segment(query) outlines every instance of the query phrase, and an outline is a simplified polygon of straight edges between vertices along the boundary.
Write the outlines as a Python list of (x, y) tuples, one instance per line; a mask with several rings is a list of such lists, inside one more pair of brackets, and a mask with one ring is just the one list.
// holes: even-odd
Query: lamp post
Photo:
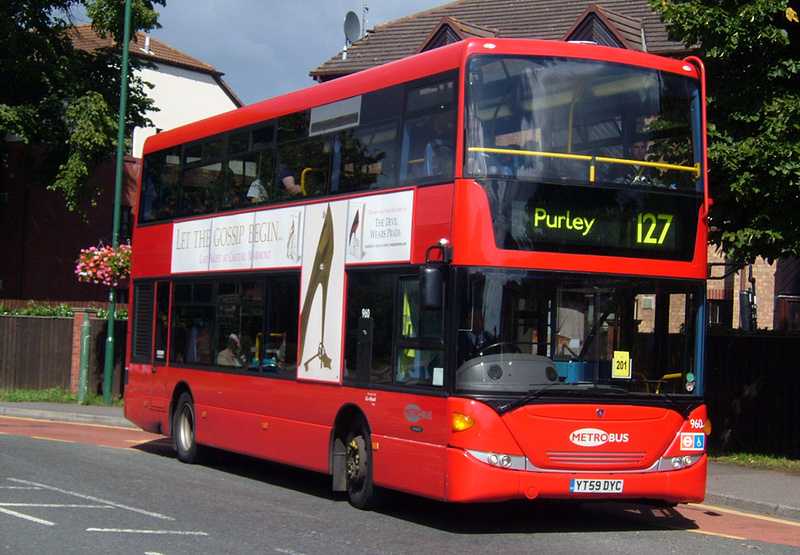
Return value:
[[(118, 126), (118, 139), (116, 165), (115, 192), (113, 211), (112, 246), (115, 250), (119, 244), (118, 238), (120, 223), (120, 211), (124, 158), (124, 147), (126, 112), (127, 108), (129, 51), (131, 19), (131, 0), (126, 0), (125, 6), (122, 54), (121, 85), (120, 102)], [(103, 400), (105, 405), (110, 404), (113, 381), (113, 375), (115, 348), (114, 331), (116, 296), (116, 287), (112, 284), (109, 291), (108, 330), (106, 343), (103, 388)]]

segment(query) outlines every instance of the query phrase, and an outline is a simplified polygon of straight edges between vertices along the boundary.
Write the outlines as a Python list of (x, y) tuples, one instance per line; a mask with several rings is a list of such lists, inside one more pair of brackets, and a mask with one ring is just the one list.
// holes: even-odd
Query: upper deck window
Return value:
[(647, 68), (587, 60), (555, 58), (476, 56), (468, 62), (465, 175), (475, 179), (487, 190), (497, 248), (687, 260), (693, 256), (698, 212), (702, 199), (700, 139), (702, 128), (698, 83), (690, 78)]
[(511, 179), (653, 185), (684, 190), (702, 190), (691, 129), (697, 128), (697, 83), (689, 78), (647, 68), (585, 60), (549, 58), (495, 57), (481, 56), (469, 61), (467, 118), (469, 131), (466, 173), (473, 177), (498, 176)]
[(407, 96), (406, 117), (404, 126), (400, 170), (400, 182), (420, 183), (425, 182), (442, 182), (452, 180), (454, 175), (455, 145), (455, 75), (422, 84), (410, 88)]

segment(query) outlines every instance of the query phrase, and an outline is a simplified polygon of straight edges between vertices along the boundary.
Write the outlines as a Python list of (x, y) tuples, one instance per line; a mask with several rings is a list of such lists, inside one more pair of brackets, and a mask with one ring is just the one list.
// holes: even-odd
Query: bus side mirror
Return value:
[(421, 266), (419, 272), (420, 296), (420, 308), (430, 310), (443, 308), (443, 277), (441, 267)]

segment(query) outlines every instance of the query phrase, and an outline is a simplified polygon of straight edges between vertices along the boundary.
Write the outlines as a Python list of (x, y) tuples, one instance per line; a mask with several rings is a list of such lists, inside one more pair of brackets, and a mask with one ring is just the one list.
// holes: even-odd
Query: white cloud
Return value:
[[(236, 94), (247, 104), (314, 85), (308, 73), (340, 52), (345, 43), (343, 24), (346, 12), (353, 11), (362, 19), (362, 2), (351, 0), (328, 0), (324, 2), (312, 0), (168, 0), (166, 7), (159, 7), (162, 28), (153, 32), (152, 36), (165, 43), (216, 68)], [(444, 4), (443, 0), (369, 0), (366, 27), (370, 29), (379, 24)]]

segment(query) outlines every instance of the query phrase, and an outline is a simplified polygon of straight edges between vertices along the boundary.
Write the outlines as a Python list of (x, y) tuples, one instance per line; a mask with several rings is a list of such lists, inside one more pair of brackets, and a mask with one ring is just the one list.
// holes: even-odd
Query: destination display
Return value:
[(493, 211), (497, 246), (505, 249), (556, 252), (567, 252), (682, 260), (690, 260), (693, 253), (700, 199), (693, 195), (649, 190), (611, 189), (545, 184), (533, 186), (519, 185), (512, 200), (504, 207), (497, 198), (490, 202)]

